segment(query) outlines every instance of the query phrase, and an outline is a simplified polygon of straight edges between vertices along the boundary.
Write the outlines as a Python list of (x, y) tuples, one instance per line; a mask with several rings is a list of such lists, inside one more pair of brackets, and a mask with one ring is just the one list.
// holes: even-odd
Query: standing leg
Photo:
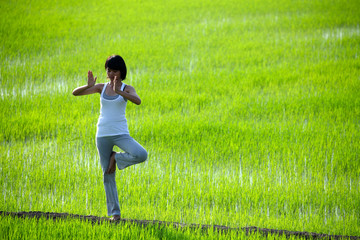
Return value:
[(122, 135), (116, 136), (115, 143), (118, 147), (124, 151), (124, 153), (116, 153), (115, 156), (116, 163), (119, 169), (121, 170), (129, 166), (143, 162), (147, 159), (148, 154), (146, 150), (136, 141), (129, 135), (125, 134), (127, 135)]
[(111, 137), (99, 137), (96, 139), (96, 143), (98, 151), (100, 158), (100, 163), (102, 168), (103, 174), (103, 179), (106, 196), (107, 206), (107, 211), (109, 216), (120, 215), (120, 208), (119, 203), (116, 183), (115, 178), (115, 172), (111, 174), (107, 174), (106, 171), (108, 169), (110, 156), (112, 152), (113, 146), (115, 145)]

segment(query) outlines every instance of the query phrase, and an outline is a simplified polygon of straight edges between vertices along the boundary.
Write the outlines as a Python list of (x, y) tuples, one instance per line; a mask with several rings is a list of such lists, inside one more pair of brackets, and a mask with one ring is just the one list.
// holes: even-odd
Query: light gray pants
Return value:
[(116, 153), (115, 158), (118, 169), (122, 170), (127, 167), (139, 163), (144, 162), (147, 158), (147, 151), (137, 142), (128, 134), (123, 135), (109, 136), (96, 138), (96, 143), (98, 151), (100, 157), (100, 161), (103, 173), (103, 179), (106, 196), (108, 216), (120, 215), (120, 208), (119, 203), (116, 183), (115, 178), (115, 173), (107, 174), (106, 172), (108, 168), (111, 154), (115, 145), (124, 151), (124, 153)]

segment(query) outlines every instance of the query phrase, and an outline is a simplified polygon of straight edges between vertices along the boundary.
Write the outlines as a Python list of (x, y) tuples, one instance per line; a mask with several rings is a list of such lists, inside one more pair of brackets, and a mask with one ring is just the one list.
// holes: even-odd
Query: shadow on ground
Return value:
[(328, 239), (334, 240), (341, 239), (360, 240), (360, 237), (356, 236), (331, 235), (307, 232), (292, 231), (271, 229), (261, 228), (251, 226), (249, 227), (235, 228), (231, 228), (226, 226), (214, 225), (184, 224), (175, 222), (171, 222), (146, 220), (124, 219), (114, 222), (111, 221), (107, 218), (95, 216), (87, 215), (80, 215), (64, 213), (38, 212), (10, 212), (0, 211), (0, 216), (9, 216), (21, 218), (34, 218), (38, 219), (41, 218), (52, 219), (54, 220), (71, 218), (75, 219), (79, 219), (91, 222), (94, 224), (98, 224), (104, 222), (110, 222), (114, 224), (120, 224), (124, 223), (131, 224), (135, 224), (141, 226), (155, 225), (168, 226), (172, 226), (176, 228), (192, 228), (196, 229), (200, 228), (205, 231), (211, 229), (219, 232), (224, 233), (228, 231), (244, 231), (247, 235), (255, 233), (259, 233), (265, 236), (270, 235), (268, 234), (274, 235), (285, 236), (289, 237), (294, 236), (307, 239)]

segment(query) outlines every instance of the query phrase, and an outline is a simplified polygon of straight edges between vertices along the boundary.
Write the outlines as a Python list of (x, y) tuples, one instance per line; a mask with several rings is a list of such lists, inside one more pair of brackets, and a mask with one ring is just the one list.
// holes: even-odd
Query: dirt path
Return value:
[[(257, 232), (263, 235), (273, 234), (289, 236), (295, 236), (304, 238), (309, 239), (343, 239), (360, 240), (360, 237), (356, 236), (351, 236), (331, 235), (315, 233), (305, 232), (292, 231), (269, 229), (254, 227), (232, 228), (226, 226), (214, 225), (201, 225), (201, 227), (205, 231), (212, 228), (216, 231), (221, 232), (233, 231), (237, 231), (241, 230), (246, 232), (246, 234), (256, 233)], [(34, 218), (38, 219), (42, 217), (48, 219), (53, 219), (53, 220), (70, 218), (86, 220), (96, 224), (103, 222), (110, 222), (108, 218), (106, 218), (88, 215), (80, 215), (64, 213), (38, 212), (8, 212), (0, 211), (0, 216), (9, 216), (23, 218), (27, 217), (30, 218)], [(152, 225), (154, 224), (166, 226), (170, 226), (171, 225), (177, 228), (189, 227), (194, 229), (200, 227), (200, 225), (196, 224), (184, 224), (173, 222), (156, 221), (127, 219), (123, 219), (113, 224), (130, 223), (142, 226)]]

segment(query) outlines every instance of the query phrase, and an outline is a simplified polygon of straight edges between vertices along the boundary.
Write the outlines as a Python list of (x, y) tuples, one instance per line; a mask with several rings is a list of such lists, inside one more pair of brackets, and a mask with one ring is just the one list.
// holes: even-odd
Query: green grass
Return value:
[[(105, 196), (95, 141), (96, 124), (99, 111), (99, 96), (72, 97), (71, 90), (86, 83), (87, 72), (90, 68), (102, 83), (106, 81), (104, 63), (107, 56), (116, 53), (123, 56), (130, 70), (126, 83), (134, 86), (142, 99), (142, 106), (128, 104), (127, 115), (131, 135), (149, 151), (148, 162), (116, 173), (122, 215), (127, 218), (224, 225), (239, 227), (249, 226), (360, 236), (360, 163), (359, 159), (360, 73), (359, 51), (360, 33), (359, 1), (203, 1), (100, 1), (31, 1), (1, 1), (0, 94), (0, 209), (4, 211), (43, 211), (106, 216)], [(3, 218), (0, 229), (9, 229), (14, 219)], [(44, 221), (36, 229), (40, 233), (53, 224)], [(59, 229), (60, 235), (74, 224), (63, 222)], [(87, 224), (80, 223), (79, 234), (87, 234)], [(117, 232), (102, 230), (110, 234), (126, 234), (122, 228)], [(170, 229), (161, 229), (155, 234), (165, 234)], [(149, 231), (131, 227), (136, 232)]]
[[(258, 233), (254, 233), (248, 236), (242, 231), (230, 231), (222, 234), (215, 232), (211, 229), (207, 231), (203, 231), (199, 228), (193, 229), (188, 227), (179, 229), (172, 226), (165, 227), (160, 225), (149, 225), (145, 227), (134, 224), (122, 224), (116, 225), (107, 223), (99, 224), (92, 224), (89, 222), (71, 219), (67, 219), (54, 221), (41, 218), (40, 220), (28, 219), (18, 219), (10, 217), (0, 218), (2, 225), (2, 232), (0, 232), (1, 239), (147, 239), (204, 239), (264, 239), (264, 237)], [(269, 234), (266, 239), (300, 239), (302, 238), (279, 236)]]

